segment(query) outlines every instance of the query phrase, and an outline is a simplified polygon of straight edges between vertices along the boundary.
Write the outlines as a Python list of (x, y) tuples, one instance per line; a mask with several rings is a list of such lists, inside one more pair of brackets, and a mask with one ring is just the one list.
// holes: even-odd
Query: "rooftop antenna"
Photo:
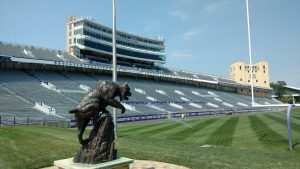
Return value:
[(253, 106), (255, 102), (254, 101), (253, 83), (253, 73), (252, 58), (252, 54), (251, 39), (250, 28), (249, 13), (249, 9), (248, 0), (246, 0), (247, 16), (247, 20), (248, 40), (249, 55), (250, 67), (250, 79), (251, 87), (251, 91), (252, 103), (251, 101), (252, 106)]

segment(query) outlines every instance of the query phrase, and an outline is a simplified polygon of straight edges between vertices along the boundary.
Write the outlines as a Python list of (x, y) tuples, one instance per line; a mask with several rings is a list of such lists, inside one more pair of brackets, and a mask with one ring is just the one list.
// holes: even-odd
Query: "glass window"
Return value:
[[(139, 58), (151, 59), (156, 60), (160, 60), (165, 61), (165, 56), (163, 55), (156, 55), (140, 52), (132, 51), (124, 49), (117, 48), (117, 53), (120, 54), (124, 55), (131, 56)], [(110, 52), (112, 51), (112, 47), (107, 45), (102, 44), (93, 42), (94, 41), (84, 40), (83, 45), (93, 48), (98, 49), (104, 51)]]

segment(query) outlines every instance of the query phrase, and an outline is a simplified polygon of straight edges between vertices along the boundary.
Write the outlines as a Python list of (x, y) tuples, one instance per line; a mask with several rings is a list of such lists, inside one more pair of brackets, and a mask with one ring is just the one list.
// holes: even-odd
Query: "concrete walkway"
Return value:
[[(130, 169), (189, 169), (186, 167), (180, 166), (173, 164), (160, 162), (154, 161), (138, 160), (134, 160), (134, 163), (130, 165)], [(50, 167), (42, 168), (43, 169), (58, 169), (58, 167), (54, 166)]]
[(159, 162), (155, 161), (138, 160), (134, 160), (134, 163), (130, 165), (130, 169), (189, 169), (186, 167), (180, 166), (168, 163)]

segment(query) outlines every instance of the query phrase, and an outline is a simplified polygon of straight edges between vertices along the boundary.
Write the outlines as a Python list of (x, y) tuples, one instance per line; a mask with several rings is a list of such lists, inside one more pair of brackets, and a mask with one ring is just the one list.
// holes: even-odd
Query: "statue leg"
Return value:
[(96, 134), (98, 127), (99, 124), (98, 123), (100, 120), (99, 111), (96, 111), (96, 109), (93, 115), (93, 128), (89, 136), (89, 140), (91, 140)]
[(83, 140), (83, 134), (86, 128), (86, 127), (91, 119), (94, 115), (95, 114), (97, 105), (95, 105), (91, 104), (87, 106), (79, 112), (75, 114), (75, 116), (77, 123), (78, 128), (77, 135), (78, 139), (80, 144), (84, 144), (88, 143), (89, 139)]
[(81, 121), (79, 126), (78, 124), (78, 129), (77, 136), (80, 144), (86, 144), (88, 140), (83, 140), (83, 134), (87, 125), (89, 121), (89, 119), (80, 119), (83, 121)]
[(114, 99), (110, 99), (112, 100), (108, 100), (108, 104), (113, 107), (120, 109), (121, 109), (121, 113), (124, 114), (125, 112), (125, 108), (121, 103)]

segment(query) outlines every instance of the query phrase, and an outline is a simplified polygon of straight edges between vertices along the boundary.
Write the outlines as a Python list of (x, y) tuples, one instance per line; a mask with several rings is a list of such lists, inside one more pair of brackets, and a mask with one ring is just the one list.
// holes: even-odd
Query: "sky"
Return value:
[[(116, 0), (117, 8), (117, 29), (123, 31), (148, 37), (164, 36), (165, 40), (167, 59), (165, 66), (185, 70), (194, 71), (206, 74), (230, 77), (229, 65), (236, 61), (243, 61), (249, 64), (246, 11), (246, 0)], [(91, 17), (98, 23), (111, 27), (112, 23), (112, 0), (106, 0), (12, 0), (0, 0), (0, 41), (17, 43), (55, 49), (65, 50), (66, 36), (66, 18), (72, 15), (79, 17)], [(253, 62), (264, 60), (269, 62), (270, 81), (275, 82), (281, 80), (287, 81), (287, 85), (300, 88), (300, 0), (249, 0), (250, 20)]]

